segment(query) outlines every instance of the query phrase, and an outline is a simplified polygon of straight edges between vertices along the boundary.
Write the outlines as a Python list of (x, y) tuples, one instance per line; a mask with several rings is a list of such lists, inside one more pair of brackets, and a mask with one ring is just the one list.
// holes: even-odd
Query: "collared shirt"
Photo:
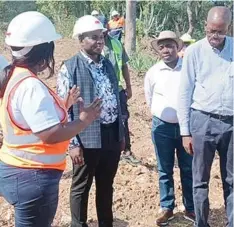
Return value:
[(109, 124), (115, 122), (118, 116), (117, 100), (115, 95), (113, 91), (113, 88), (109, 79), (104, 70), (103, 61), (104, 59), (101, 55), (99, 63), (96, 63), (83, 52), (82, 51), (83, 56), (88, 59), (89, 65), (96, 89), (96, 96), (102, 99), (102, 107), (100, 117), (102, 125), (103, 124)]
[(178, 115), (181, 131), (181, 135), (189, 135), (190, 133), (189, 125), (190, 115), (190, 108), (221, 115), (233, 115), (233, 78), (234, 74), (233, 55), (233, 37), (226, 37), (224, 47), (222, 51), (217, 50), (210, 45), (207, 38), (205, 38), (190, 46), (186, 50), (183, 61), (182, 73), (179, 97), (179, 102)]
[(147, 104), (150, 107), (152, 115), (157, 117), (164, 121), (171, 123), (178, 123), (177, 114), (177, 103), (178, 99), (177, 99), (181, 75), (182, 59), (179, 58), (176, 67), (173, 69), (168, 66), (162, 61), (159, 62), (149, 69), (149, 70), (146, 74), (144, 84), (145, 96)]

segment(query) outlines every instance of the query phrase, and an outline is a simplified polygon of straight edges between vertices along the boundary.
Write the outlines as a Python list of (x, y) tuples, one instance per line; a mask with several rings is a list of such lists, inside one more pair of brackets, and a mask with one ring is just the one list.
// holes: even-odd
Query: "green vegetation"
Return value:
[[(71, 32), (75, 20), (79, 17), (85, 14), (89, 14), (94, 9), (98, 10), (102, 13), (109, 19), (111, 11), (115, 9), (119, 11), (123, 16), (125, 13), (125, 9), (126, 5), (125, 1), (118, 0), (118, 1), (95, 0), (87, 1), (70, 1), (66, 0), (62, 1), (47, 1), (43, 0), (29, 1), (1, 1), (0, 2), (0, 18), (1, 30), (3, 24), (6, 29), (6, 26), (13, 17), (22, 12), (32, 10), (37, 10), (48, 16), (55, 24), (60, 32), (65, 36), (69, 36)], [(173, 30), (180, 34), (185, 33), (189, 28), (189, 22), (187, 12), (187, 1), (162, 1), (153, 0), (149, 1), (137, 1), (137, 35), (141, 37), (148, 36), (158, 35), (159, 32), (163, 30)], [(214, 4), (211, 0), (209, 1), (191, 1), (191, 8), (195, 25), (194, 32), (194, 37), (198, 39), (204, 35), (204, 22), (206, 13)], [(233, 3), (231, 0), (227, 1), (222, 1), (222, 4), (225, 4), (230, 7)]]
[[(163, 30), (173, 30), (180, 36), (192, 28), (192, 32), (191, 33), (195, 39), (201, 39), (204, 35), (204, 22), (207, 12), (214, 4), (224, 4), (230, 8), (233, 4), (232, 0), (219, 2), (214, 0), (204, 1), (164, 1), (153, 0), (149, 1), (137, 1), (137, 20), (136, 22), (137, 38), (139, 40), (145, 37), (155, 37)], [(74, 24), (77, 18), (86, 14), (90, 14), (93, 9), (97, 10), (109, 19), (113, 9), (120, 11), (121, 15), (125, 15), (126, 9), (126, 2), (121, 0), (111, 1), (101, 0), (79, 1), (70, 1), (66, 0), (62, 1), (47, 1), (43, 0), (29, 1), (6, 1), (0, 0), (0, 42), (4, 39), (4, 35), (8, 24), (13, 17), (22, 12), (32, 10), (36, 10), (41, 12), (48, 16), (53, 22), (57, 28), (58, 31), (65, 37), (71, 37)], [(156, 58), (151, 57), (141, 46), (139, 41), (136, 53), (131, 56), (130, 65), (140, 76), (156, 62)]]
[(130, 59), (129, 63), (131, 68), (136, 72), (138, 76), (144, 76), (144, 75), (149, 69), (150, 68), (157, 62), (157, 58), (156, 54), (155, 57), (151, 57), (149, 54), (145, 53), (145, 51), (138, 48), (137, 49), (136, 53), (133, 54), (130, 58)]

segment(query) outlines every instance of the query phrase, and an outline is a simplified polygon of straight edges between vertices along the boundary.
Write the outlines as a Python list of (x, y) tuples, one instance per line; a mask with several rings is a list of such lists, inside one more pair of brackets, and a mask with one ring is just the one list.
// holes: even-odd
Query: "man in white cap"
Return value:
[[(99, 227), (113, 227), (113, 221), (112, 205), (113, 195), (113, 182), (117, 170), (121, 152), (125, 148), (124, 137), (124, 129), (120, 105), (118, 83), (114, 68), (110, 61), (101, 55), (104, 45), (104, 33), (106, 30), (98, 19), (90, 15), (86, 15), (78, 19), (74, 27), (73, 34), (73, 38), (78, 39), (80, 43), (81, 50), (72, 58), (64, 62), (58, 76), (58, 92), (61, 97), (65, 97), (69, 91), (69, 87), (76, 85), (80, 88), (80, 95), (83, 99), (85, 105), (89, 105), (98, 96), (102, 101), (102, 106), (100, 118), (95, 121), (85, 130), (71, 140), (69, 151), (73, 164), (73, 173), (70, 198), (71, 216), (72, 218), (71, 227), (87, 227), (87, 211), (89, 191), (95, 177), (96, 189), (96, 204)], [(75, 119), (79, 119), (79, 109), (78, 105), (73, 105), (69, 112), (70, 120)]]
[(96, 17), (99, 16), (99, 12), (97, 10), (93, 10), (91, 13), (91, 15)]
[(124, 29), (125, 22), (124, 17), (120, 17), (120, 15), (118, 11), (114, 10), (113, 12), (112, 10), (111, 17), (112, 19), (109, 21), (108, 26), (109, 30), (110, 30), (109, 34), (115, 38), (121, 41), (123, 29)]
[(152, 41), (152, 46), (160, 56), (161, 60), (148, 70), (145, 78), (144, 85), (146, 101), (150, 109), (153, 116), (152, 137), (155, 149), (159, 177), (160, 199), (160, 206), (163, 213), (157, 218), (156, 223), (159, 226), (163, 226), (168, 224), (168, 222), (174, 218), (173, 212), (175, 204), (173, 172), (175, 153), (175, 149), (177, 155), (181, 176), (181, 180), (183, 196), (183, 201), (185, 209), (184, 217), (193, 222), (195, 220), (193, 199), (192, 190), (192, 155), (187, 154), (182, 144), (182, 138), (180, 135), (180, 129), (177, 117), (177, 98), (179, 90), (180, 79), (181, 75), (182, 59), (178, 57), (178, 51), (182, 48), (183, 44), (182, 40), (178, 38), (174, 32), (170, 31), (163, 31), (156, 40)]
[(183, 34), (180, 38), (182, 40), (184, 44), (182, 50), (178, 53), (179, 57), (182, 57), (183, 59), (184, 53), (187, 47), (196, 42), (196, 40), (194, 39), (192, 39), (191, 35), (187, 33)]

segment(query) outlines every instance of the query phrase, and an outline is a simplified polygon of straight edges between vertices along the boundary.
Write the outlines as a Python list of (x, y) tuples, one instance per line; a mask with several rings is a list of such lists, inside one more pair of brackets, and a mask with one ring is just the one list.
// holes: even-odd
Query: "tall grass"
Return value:
[(57, 32), (61, 34), (63, 37), (67, 37), (71, 38), (72, 36), (73, 26), (74, 28), (75, 23), (77, 18), (73, 16), (68, 16), (70, 17), (65, 17), (59, 20), (60, 21), (55, 21), (55, 24)]
[(150, 56), (150, 55), (146, 53), (146, 50), (142, 50), (138, 48), (136, 52), (132, 55), (131, 55), (129, 63), (131, 68), (137, 73), (137, 75), (142, 77), (157, 61), (157, 57), (154, 58)]

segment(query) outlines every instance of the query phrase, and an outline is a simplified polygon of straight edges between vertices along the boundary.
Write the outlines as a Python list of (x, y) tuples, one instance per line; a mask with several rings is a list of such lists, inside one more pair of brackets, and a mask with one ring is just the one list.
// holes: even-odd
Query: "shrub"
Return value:
[(137, 50), (133, 55), (131, 55), (129, 63), (132, 70), (134, 70), (137, 74), (139, 76), (143, 76), (149, 69), (150, 68), (157, 62), (157, 58), (154, 58), (149, 55), (141, 50)]

